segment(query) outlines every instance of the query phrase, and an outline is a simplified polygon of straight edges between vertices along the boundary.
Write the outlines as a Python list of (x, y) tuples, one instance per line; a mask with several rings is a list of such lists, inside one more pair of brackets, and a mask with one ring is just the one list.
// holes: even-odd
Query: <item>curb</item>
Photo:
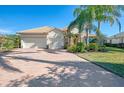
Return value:
[(95, 62), (89, 60), (83, 57), (80, 57), (80, 56), (76, 54), (77, 56), (86, 60), (91, 63), (96, 65), (104, 69), (105, 70), (110, 72), (124, 79), (124, 76), (121, 75), (116, 72), (113, 71), (103, 66), (98, 64)]

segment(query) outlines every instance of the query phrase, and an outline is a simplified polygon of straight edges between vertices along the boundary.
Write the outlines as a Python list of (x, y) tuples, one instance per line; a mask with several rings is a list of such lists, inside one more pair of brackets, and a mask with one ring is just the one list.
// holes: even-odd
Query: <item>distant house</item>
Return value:
[[(82, 41), (85, 42), (86, 42), (86, 40), (87, 36), (85, 31), (82, 31), (81, 36)], [(78, 34), (79, 32), (78, 28), (73, 28), (71, 31), (72, 34)], [(89, 41), (92, 39), (96, 38), (96, 35), (94, 34), (89, 33), (88, 35), (89, 39)]]
[(64, 32), (60, 29), (52, 27), (45, 26), (45, 27), (36, 28), (22, 31), (21, 30), (18, 34), (20, 35), (21, 39), (21, 47), (24, 48), (43, 48), (56, 49), (63, 48), (64, 46)]
[(106, 43), (115, 44), (124, 44), (124, 32), (121, 32), (119, 33), (109, 37), (106, 39)]

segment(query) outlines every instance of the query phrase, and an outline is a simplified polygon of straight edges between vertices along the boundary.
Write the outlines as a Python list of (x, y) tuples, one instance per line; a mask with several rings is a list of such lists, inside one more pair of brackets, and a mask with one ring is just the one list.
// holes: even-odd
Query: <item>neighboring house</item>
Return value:
[(60, 29), (52, 27), (44, 26), (46, 27), (43, 27), (32, 29), (22, 31), (18, 33), (20, 35), (21, 39), (21, 47), (24, 48), (41, 48), (56, 49), (63, 48), (64, 46), (64, 32)]
[(106, 39), (106, 43), (115, 44), (124, 44), (124, 32), (121, 32), (117, 34), (109, 37)]
[[(82, 31), (81, 36), (83, 42), (86, 42), (86, 36), (87, 36), (85, 31)], [(78, 28), (73, 28), (71, 31), (72, 34), (78, 34), (79, 32)], [(89, 33), (88, 35), (89, 39), (89, 41), (92, 39), (96, 38), (96, 35), (94, 34)]]

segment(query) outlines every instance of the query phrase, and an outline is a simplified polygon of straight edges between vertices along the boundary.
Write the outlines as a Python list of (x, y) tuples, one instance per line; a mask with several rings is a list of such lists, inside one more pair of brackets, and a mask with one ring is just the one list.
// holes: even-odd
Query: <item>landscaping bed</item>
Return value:
[(79, 53), (77, 55), (90, 61), (108, 70), (110, 70), (110, 71), (115, 73), (122, 77), (124, 77), (124, 49), (109, 47), (105, 48), (109, 51), (105, 52), (93, 52)]

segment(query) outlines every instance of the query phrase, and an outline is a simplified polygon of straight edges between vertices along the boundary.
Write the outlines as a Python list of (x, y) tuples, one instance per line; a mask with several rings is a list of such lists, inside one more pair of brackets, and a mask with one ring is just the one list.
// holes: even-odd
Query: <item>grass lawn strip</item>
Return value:
[(93, 52), (81, 53), (77, 54), (78, 56), (86, 59), (104, 68), (119, 75), (119, 76), (124, 77), (124, 49), (115, 48), (109, 47), (107, 47), (108, 52)]

